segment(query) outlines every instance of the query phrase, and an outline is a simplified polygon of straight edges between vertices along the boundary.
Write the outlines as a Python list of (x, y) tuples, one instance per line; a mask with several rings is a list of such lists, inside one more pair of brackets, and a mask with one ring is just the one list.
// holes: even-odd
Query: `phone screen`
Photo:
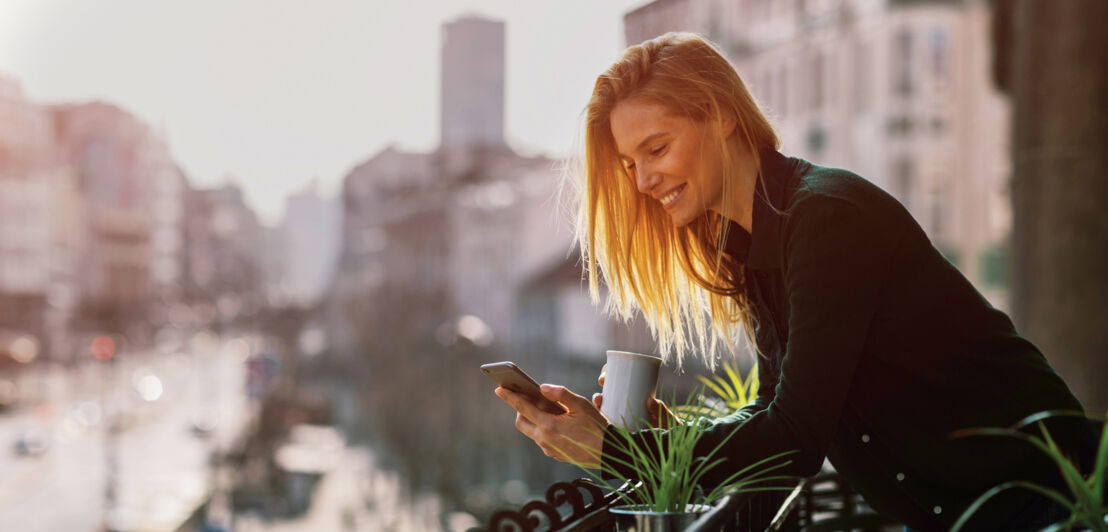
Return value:
[(554, 414), (563, 414), (566, 410), (561, 405), (545, 398), (542, 394), (537, 382), (511, 362), (506, 361), (482, 365), (481, 368), (483, 373), (499, 385), (504, 388), (528, 397), (534, 404), (542, 410)]

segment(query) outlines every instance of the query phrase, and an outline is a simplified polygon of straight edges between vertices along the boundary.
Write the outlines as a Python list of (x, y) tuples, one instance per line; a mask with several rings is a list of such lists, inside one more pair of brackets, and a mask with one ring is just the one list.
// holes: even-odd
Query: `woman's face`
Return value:
[(663, 105), (642, 99), (632, 98), (619, 102), (610, 113), (611, 128), (622, 164), (640, 192), (659, 202), (677, 227), (682, 227), (711, 209), (720, 213), (722, 197), (722, 167), (719, 150), (708, 142), (704, 125), (671, 112)]

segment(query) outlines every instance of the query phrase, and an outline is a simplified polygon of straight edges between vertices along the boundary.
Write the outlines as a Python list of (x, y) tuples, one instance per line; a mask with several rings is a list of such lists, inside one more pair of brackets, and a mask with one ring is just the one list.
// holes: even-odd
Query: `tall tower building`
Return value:
[(458, 148), (484, 146), (500, 146), (504, 144), (505, 44), (505, 24), (501, 21), (469, 16), (444, 24), (443, 31), (441, 106), (441, 145), (446, 148)]
[(340, 204), (337, 200), (323, 197), (318, 190), (318, 183), (314, 180), (307, 188), (288, 197), (283, 225), (284, 236), (283, 281), (293, 303), (306, 306), (314, 304), (326, 291), (332, 279), (340, 245), (341, 217)]

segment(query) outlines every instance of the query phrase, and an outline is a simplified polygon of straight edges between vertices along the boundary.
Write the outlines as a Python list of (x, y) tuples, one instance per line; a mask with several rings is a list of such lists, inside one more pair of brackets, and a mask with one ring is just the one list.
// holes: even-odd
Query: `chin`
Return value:
[(685, 226), (692, 222), (695, 217), (690, 215), (687, 213), (675, 213), (670, 215), (670, 218), (675, 228), (680, 228)]

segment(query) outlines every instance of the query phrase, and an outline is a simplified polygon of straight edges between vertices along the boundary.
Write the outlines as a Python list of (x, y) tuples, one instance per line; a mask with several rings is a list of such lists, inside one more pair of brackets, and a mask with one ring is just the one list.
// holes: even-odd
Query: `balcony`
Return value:
[[(811, 531), (850, 530), (880, 530), (886, 527), (900, 527), (896, 523), (873, 512), (857, 494), (850, 489), (834, 471), (826, 470), (817, 476), (800, 481), (788, 490), (735, 494), (716, 501), (711, 509), (686, 528), (685, 532), (804, 530)], [(622, 501), (615, 491), (609, 490), (586, 478), (570, 481), (555, 483), (546, 490), (545, 500), (530, 500), (517, 509), (505, 509), (492, 513), (486, 525), (468, 532), (575, 532), (615, 530), (615, 521), (609, 510)], [(634, 487), (625, 483), (619, 490), (633, 497)]]

